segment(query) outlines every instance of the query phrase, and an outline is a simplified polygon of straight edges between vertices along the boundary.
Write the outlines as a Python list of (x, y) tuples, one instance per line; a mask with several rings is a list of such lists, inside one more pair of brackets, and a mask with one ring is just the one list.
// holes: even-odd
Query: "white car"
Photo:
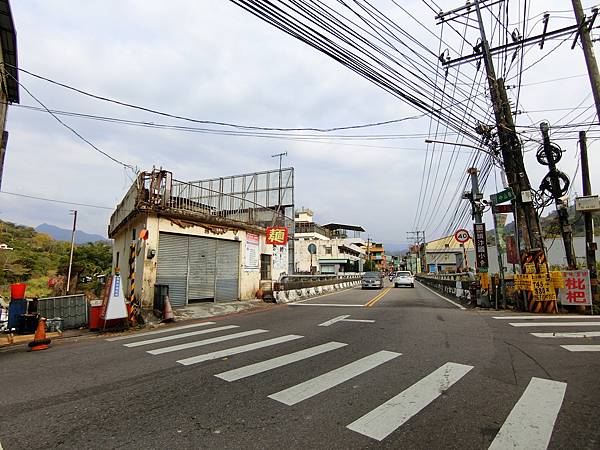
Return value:
[(414, 278), (411, 272), (409, 271), (399, 271), (396, 273), (396, 277), (394, 281), (394, 286), (396, 287), (405, 286), (409, 286), (414, 289)]

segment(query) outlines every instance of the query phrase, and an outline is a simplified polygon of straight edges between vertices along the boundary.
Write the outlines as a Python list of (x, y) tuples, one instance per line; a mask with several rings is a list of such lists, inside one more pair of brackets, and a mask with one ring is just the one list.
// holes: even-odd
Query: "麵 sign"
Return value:
[(288, 241), (288, 231), (287, 227), (267, 227), (266, 234), (266, 244), (282, 245), (286, 245)]

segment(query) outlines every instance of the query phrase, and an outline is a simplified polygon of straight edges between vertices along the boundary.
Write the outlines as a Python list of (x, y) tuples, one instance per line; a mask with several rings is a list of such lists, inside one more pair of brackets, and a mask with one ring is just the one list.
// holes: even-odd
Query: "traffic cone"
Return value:
[(173, 321), (175, 318), (168, 296), (165, 296), (164, 302), (163, 317), (162, 321), (160, 322), (164, 322)]
[(46, 338), (46, 321), (47, 319), (43, 317), (39, 319), (33, 341), (28, 343), (31, 351), (43, 350), (48, 348), (51, 340)]

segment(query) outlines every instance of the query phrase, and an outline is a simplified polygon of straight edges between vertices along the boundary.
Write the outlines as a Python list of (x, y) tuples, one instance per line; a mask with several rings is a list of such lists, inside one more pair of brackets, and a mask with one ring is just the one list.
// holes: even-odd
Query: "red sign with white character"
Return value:
[(288, 240), (288, 231), (287, 227), (267, 227), (266, 232), (266, 243), (269, 244), (279, 245), (283, 245), (287, 244)]
[(591, 305), (592, 301), (590, 278), (588, 270), (576, 270), (572, 271), (562, 271), (562, 275), (566, 287), (559, 289), (559, 297), (562, 305)]

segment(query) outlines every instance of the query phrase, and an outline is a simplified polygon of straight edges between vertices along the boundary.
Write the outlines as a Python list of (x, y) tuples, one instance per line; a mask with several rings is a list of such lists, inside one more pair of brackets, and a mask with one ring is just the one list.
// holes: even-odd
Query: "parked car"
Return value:
[(411, 272), (409, 271), (398, 271), (394, 282), (394, 286), (396, 287), (405, 286), (409, 286), (414, 289), (414, 278)]
[(362, 289), (371, 288), (376, 288), (380, 289), (383, 288), (383, 280), (380, 272), (365, 272), (362, 277), (361, 285)]

